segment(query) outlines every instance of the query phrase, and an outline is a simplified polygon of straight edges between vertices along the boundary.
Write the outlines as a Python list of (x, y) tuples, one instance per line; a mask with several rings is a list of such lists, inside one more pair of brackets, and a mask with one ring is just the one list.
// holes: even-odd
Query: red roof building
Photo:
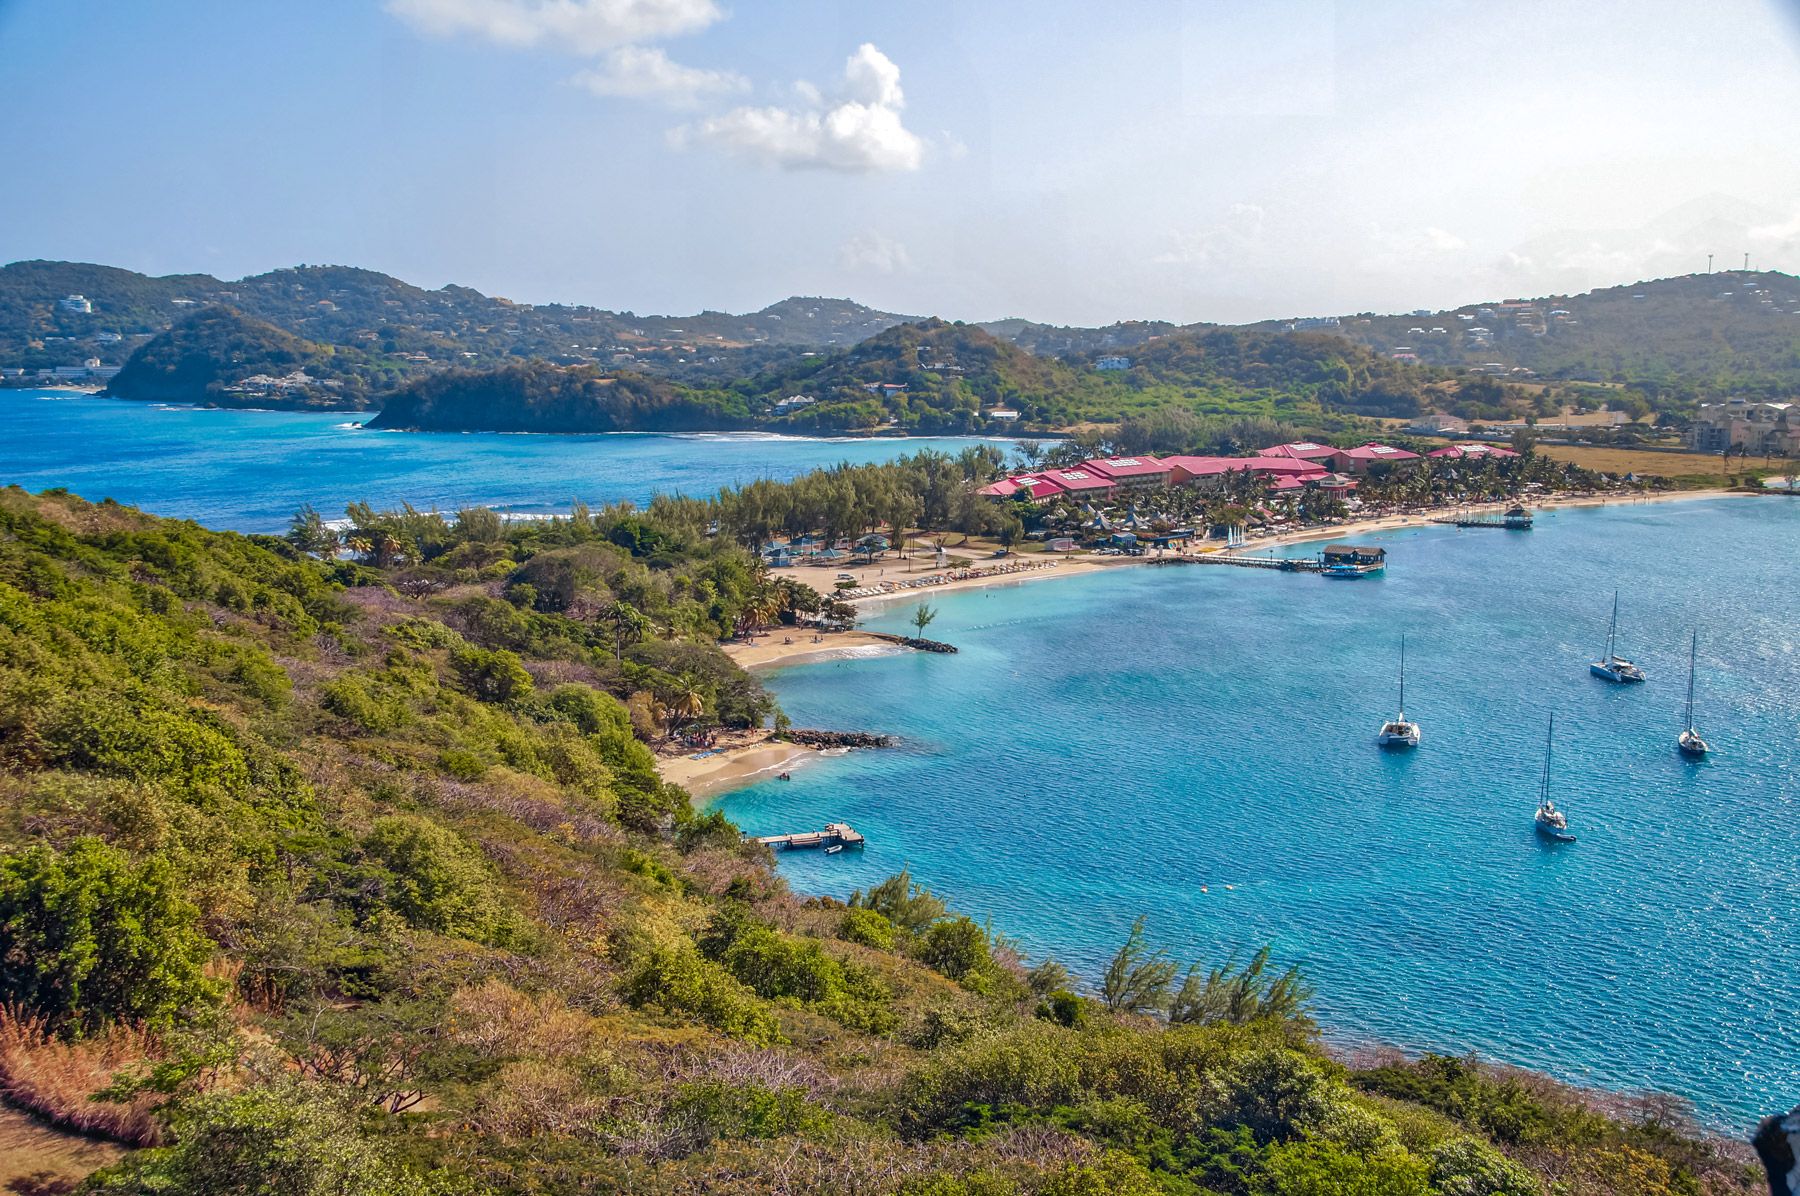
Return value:
[(1040, 476), (1049, 480), (1071, 494), (1081, 496), (1110, 493), (1117, 484), (1113, 479), (1084, 466), (1044, 471)]
[(1082, 462), (1081, 467), (1112, 479), (1117, 485), (1127, 488), (1142, 488), (1169, 485), (1171, 480), (1172, 468), (1168, 462), (1148, 455), (1136, 457), (1119, 457), (1103, 459), (1093, 459)]
[(1318, 462), (1328, 459), (1340, 451), (1332, 446), (1308, 442), (1295, 442), (1263, 449), (1257, 455), (1267, 457), (1283, 457)]
[(1428, 457), (1435, 459), (1503, 459), (1516, 458), (1520, 455), (1511, 449), (1496, 445), (1476, 442), (1455, 444), (1427, 453)]
[(1367, 474), (1371, 466), (1381, 464), (1399, 467), (1415, 463), (1421, 459), (1418, 454), (1384, 444), (1371, 443), (1345, 450), (1335, 450), (1332, 460), (1335, 467), (1362, 476)]

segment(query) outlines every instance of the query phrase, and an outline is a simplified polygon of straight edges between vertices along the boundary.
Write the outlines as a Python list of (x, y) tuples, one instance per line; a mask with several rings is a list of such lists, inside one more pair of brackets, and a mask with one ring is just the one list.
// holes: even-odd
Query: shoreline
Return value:
[(734, 734), (721, 746), (701, 752), (672, 755), (656, 754), (657, 771), (664, 782), (681, 786), (689, 792), (694, 808), (702, 808), (724, 792), (750, 783), (756, 778), (790, 770), (820, 756), (819, 750), (796, 744), (776, 741), (772, 730)]
[[(690, 754), (656, 756), (663, 780), (687, 788), (699, 808), (727, 792), (754, 782), (757, 778), (805, 765), (820, 754), (815, 749), (772, 741), (772, 730), (739, 735), (698, 760)], [(762, 674), (801, 664), (886, 656), (911, 651), (876, 633), (852, 630), (811, 634), (771, 633), (758, 640), (721, 644), (726, 654), (742, 667)], [(1043, 567), (1016, 573), (958, 579), (931, 586), (847, 600), (860, 610), (872, 610), (893, 602), (929, 599), (939, 593), (1024, 584), (1150, 564), (1156, 557), (1095, 557), (1088, 553), (1057, 557)], [(1375, 516), (1332, 526), (1295, 530), (1251, 541), (1242, 550), (1250, 553), (1291, 545), (1433, 526), (1432, 520), (1449, 512)], [(1534, 512), (1718, 498), (1755, 498), (1757, 493), (1715, 488), (1640, 495), (1586, 495), (1549, 499), (1533, 505)], [(774, 572), (806, 583), (808, 570), (790, 567)], [(858, 575), (885, 576), (885, 569), (871, 566), (844, 570)], [(1495, 503), (1458, 509), (1472, 511), (1503, 510), (1508, 503)], [(921, 569), (903, 576), (928, 577), (937, 570)]]

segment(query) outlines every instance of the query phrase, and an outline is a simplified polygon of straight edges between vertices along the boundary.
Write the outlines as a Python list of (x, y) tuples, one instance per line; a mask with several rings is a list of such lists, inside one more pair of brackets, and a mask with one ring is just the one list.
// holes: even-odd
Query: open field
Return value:
[[(1614, 474), (1635, 473), (1699, 481), (1704, 478), (1709, 484), (1724, 485), (1726, 475), (1718, 455), (1690, 452), (1666, 452), (1597, 446), (1548, 444), (1539, 443), (1537, 451), (1551, 458)], [(1751, 470), (1780, 474), (1786, 467), (1800, 469), (1800, 462), (1788, 467), (1779, 459), (1767, 465), (1758, 457), (1747, 461), (1733, 460), (1732, 476)]]

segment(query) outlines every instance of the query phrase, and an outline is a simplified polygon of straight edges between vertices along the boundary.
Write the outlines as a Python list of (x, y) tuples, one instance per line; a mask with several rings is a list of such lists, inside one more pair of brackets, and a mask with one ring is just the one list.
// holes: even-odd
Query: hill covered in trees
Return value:
[(454, 370), (423, 377), (390, 394), (370, 426), (411, 430), (540, 432), (549, 433), (730, 430), (755, 426), (757, 421), (741, 397), (730, 392), (694, 390), (665, 380), (624, 373), (603, 373), (590, 367), (557, 367), (541, 361), (508, 365), (489, 370)]
[(905, 873), (864, 892), (801, 900), (774, 873), (768, 853), (658, 779), (649, 745), (680, 728), (758, 724), (776, 714), (767, 694), (712, 645), (743, 622), (789, 621), (804, 595), (759, 573), (748, 553), (704, 531), (713, 506), (675, 500), (511, 528), (483, 509), (454, 518), (356, 508), (341, 541), (308, 511), (287, 539), (214, 533), (119, 507), (0, 491), (0, 1089), (13, 1104), (127, 1143), (133, 1152), (91, 1181), (93, 1192), (345, 1196), (690, 1192), (971, 1196), (1540, 1196), (1550, 1187), (1597, 1196), (1738, 1196), (1752, 1191), (1748, 1169), (1684, 1126), (1675, 1101), (1616, 1102), (1610, 1114), (1548, 1080), (1452, 1058), (1334, 1062), (1319, 1047), (1304, 979), (1268, 959), (1184, 970), (1139, 923), (1105, 975), (1078, 980), (954, 911)]
[(394, 383), (400, 372), (368, 354), (302, 340), (278, 328), (225, 307), (213, 307), (186, 317), (139, 348), (109, 383), (104, 393), (119, 398), (173, 402), (203, 402), (215, 405), (344, 408), (365, 405), (371, 392), (381, 392)]
[[(306, 340), (398, 358), (408, 373), (480, 361), (539, 358), (563, 364), (609, 364), (697, 382), (732, 379), (809, 348), (848, 346), (907, 318), (842, 300), (792, 297), (753, 314), (704, 312), (691, 316), (643, 316), (576, 305), (518, 303), (457, 285), (430, 291), (379, 272), (343, 266), (301, 266), (230, 281), (199, 274), (154, 277), (111, 267), (83, 263), (26, 261), (0, 267), (0, 365), (32, 369), (79, 364), (91, 355), (117, 366), (137, 347), (200, 307), (227, 306)], [(73, 293), (86, 297), (92, 312), (66, 311), (58, 302)]]
[(1778, 272), (1734, 271), (1653, 280), (1574, 295), (1477, 303), (1434, 313), (1342, 316), (1329, 331), (1369, 346), (1380, 353), (1410, 352), (1423, 362), (1463, 370), (1493, 363), (1509, 371), (1518, 366), (1550, 379), (1628, 384), (1647, 393), (1690, 402), (1700, 397), (1740, 394), (1791, 397), (1800, 386), (1800, 279)]

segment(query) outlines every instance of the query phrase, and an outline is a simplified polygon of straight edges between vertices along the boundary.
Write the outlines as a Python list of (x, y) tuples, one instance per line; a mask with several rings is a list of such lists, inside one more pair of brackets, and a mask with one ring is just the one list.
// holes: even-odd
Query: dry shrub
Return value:
[(670, 1082), (717, 1081), (734, 1086), (756, 1084), (769, 1089), (796, 1088), (804, 1090), (808, 1097), (816, 1099), (838, 1087), (838, 1081), (817, 1062), (801, 1054), (732, 1044), (705, 1051), (683, 1051), (671, 1057), (664, 1070)]
[(578, 1135), (590, 1133), (609, 1111), (610, 1103), (585, 1091), (581, 1078), (557, 1064), (540, 1060), (522, 1060), (504, 1065), (485, 1092), (472, 1118), (474, 1129), (507, 1141), (517, 1141), (543, 1134)]
[(50, 1033), (44, 1018), (0, 1005), (0, 1094), (11, 1104), (39, 1115), (58, 1126), (139, 1146), (156, 1145), (160, 1129), (152, 1111), (159, 1098), (155, 1093), (142, 1093), (127, 1103), (97, 1102), (88, 1098), (113, 1084), (116, 1073), (138, 1067), (156, 1057), (155, 1041), (142, 1030), (116, 1025), (97, 1035), (76, 1041), (63, 1041)]
[(488, 1054), (566, 1060), (588, 1054), (596, 1042), (597, 1020), (585, 1012), (569, 1007), (555, 995), (529, 996), (492, 977), (480, 985), (461, 989), (452, 995), (445, 1027), (453, 1040)]

